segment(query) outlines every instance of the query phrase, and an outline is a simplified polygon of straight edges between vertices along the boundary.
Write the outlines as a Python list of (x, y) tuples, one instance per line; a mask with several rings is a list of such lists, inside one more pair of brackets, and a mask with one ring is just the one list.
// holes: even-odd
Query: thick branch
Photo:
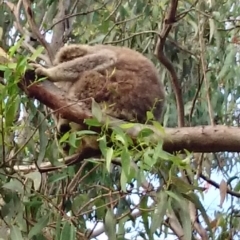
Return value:
[(163, 26), (161, 31), (156, 45), (155, 54), (160, 62), (160, 63), (164, 65), (171, 75), (172, 87), (175, 94), (177, 107), (178, 117), (178, 127), (183, 127), (184, 125), (184, 106), (182, 98), (182, 94), (181, 87), (178, 80), (177, 74), (172, 63), (170, 61), (165, 55), (164, 52), (164, 47), (166, 40), (167, 37), (172, 28), (172, 24), (177, 20), (175, 18), (178, 4), (178, 0), (172, 0), (170, 4), (169, 10), (167, 16), (165, 17)]
[(64, 35), (66, 30), (68, 30), (67, 27), (68, 23), (68, 19), (64, 19), (66, 20), (63, 22), (59, 22), (59, 20), (63, 20), (66, 15), (68, 11), (69, 6), (71, 1), (67, 0), (61, 0), (59, 1), (58, 2), (57, 13), (54, 19), (53, 20), (54, 23), (58, 22), (58, 24), (56, 24), (54, 29), (53, 30), (53, 34), (51, 44), (51, 48), (52, 48), (54, 53), (56, 53), (59, 49), (61, 47), (64, 45)]
[(43, 80), (43, 81), (37, 84), (32, 82), (36, 78), (35, 74), (33, 70), (27, 70), (23, 79), (19, 84), (19, 87), (30, 97), (34, 98), (38, 100), (45, 105), (53, 110), (58, 110), (65, 118), (69, 119), (74, 122), (79, 123), (83, 123), (84, 119), (92, 117), (90, 111), (89, 113), (83, 102), (76, 102), (72, 100), (66, 98), (63, 92), (57, 88), (54, 84), (48, 81)]
[[(169, 152), (180, 151), (187, 149), (188, 151), (201, 152), (217, 152), (221, 151), (240, 152), (240, 128), (223, 126), (202, 126), (194, 127), (172, 128), (166, 128), (164, 133), (161, 132), (153, 127), (140, 124), (137, 124), (133, 127), (125, 131), (134, 139), (142, 129), (147, 127), (153, 129), (154, 134), (150, 136), (152, 142), (163, 140), (163, 149)], [(82, 123), (84, 119), (93, 117), (90, 110), (86, 108), (84, 102), (76, 102), (70, 99), (67, 99), (64, 93), (53, 84), (47, 80), (40, 83), (31, 83), (30, 79), (35, 79), (35, 75), (33, 70), (28, 70), (26, 73), (24, 78), (19, 85), (21, 89), (25, 91), (28, 96), (36, 99), (55, 111), (57, 111), (62, 114), (62, 116), (76, 123)], [(110, 126), (114, 126), (118, 125), (122, 122), (111, 117), (107, 117), (110, 121)], [(103, 122), (107, 120), (103, 118)]]

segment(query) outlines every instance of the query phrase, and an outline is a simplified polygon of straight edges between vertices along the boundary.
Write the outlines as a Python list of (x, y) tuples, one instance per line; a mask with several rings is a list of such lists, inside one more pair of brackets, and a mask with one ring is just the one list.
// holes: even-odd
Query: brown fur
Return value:
[[(160, 120), (162, 115), (165, 97), (164, 87), (158, 76), (158, 73), (153, 63), (141, 54), (128, 48), (105, 45), (97, 45), (93, 46), (85, 45), (70, 45), (62, 48), (56, 55), (53, 67), (47, 69), (40, 66), (36, 66), (36, 73), (47, 76), (52, 81), (60, 88), (68, 93), (69, 98), (76, 98), (80, 100), (88, 99), (92, 97), (104, 108), (106, 108), (105, 112), (111, 116), (124, 120), (142, 123), (146, 123), (146, 112), (152, 110), (156, 120)], [(69, 124), (68, 120), (59, 118), (61, 117), (56, 115), (59, 131), (62, 125)], [(76, 124), (74, 128), (81, 129), (85, 127)], [(91, 101), (86, 101), (90, 109)]]

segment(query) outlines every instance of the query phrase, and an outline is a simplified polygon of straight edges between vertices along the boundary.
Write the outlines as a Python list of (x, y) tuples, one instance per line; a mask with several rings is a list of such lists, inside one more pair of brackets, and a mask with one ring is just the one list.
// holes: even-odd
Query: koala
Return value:
[[(147, 111), (152, 111), (156, 120), (160, 121), (164, 109), (165, 95), (164, 86), (158, 75), (157, 69), (151, 61), (140, 53), (134, 50), (124, 47), (97, 44), (97, 45), (72, 44), (72, 45), (62, 47), (57, 53), (52, 67), (46, 68), (37, 64), (32, 64), (37, 75), (45, 76), (63, 91), (67, 94), (67, 97), (79, 100), (84, 101), (90, 110), (92, 97), (104, 110), (107, 115), (123, 120), (141, 123), (145, 123), (147, 119), (146, 114)], [(58, 113), (54, 115), (58, 131), (63, 134), (70, 130), (77, 130), (86, 129), (86, 126), (72, 123), (67, 119), (63, 119)]]

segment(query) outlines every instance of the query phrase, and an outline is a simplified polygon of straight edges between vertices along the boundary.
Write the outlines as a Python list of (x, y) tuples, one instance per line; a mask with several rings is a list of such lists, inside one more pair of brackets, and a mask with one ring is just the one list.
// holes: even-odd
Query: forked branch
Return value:
[(170, 6), (169, 10), (164, 20), (163, 26), (161, 31), (159, 35), (155, 50), (155, 54), (160, 62), (162, 64), (166, 67), (170, 74), (171, 75), (172, 87), (175, 94), (177, 107), (178, 119), (178, 127), (184, 127), (184, 107), (183, 103), (181, 87), (179, 83), (177, 75), (173, 65), (167, 57), (165, 56), (164, 51), (164, 47), (166, 40), (167, 37), (172, 28), (172, 24), (175, 23), (176, 19), (175, 20), (177, 10), (178, 2), (178, 0), (172, 0)]

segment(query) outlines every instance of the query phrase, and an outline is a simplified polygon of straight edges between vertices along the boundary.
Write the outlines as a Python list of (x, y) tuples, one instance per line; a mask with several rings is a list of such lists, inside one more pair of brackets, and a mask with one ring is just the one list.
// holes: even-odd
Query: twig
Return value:
[(184, 52), (192, 56), (193, 56), (198, 59), (198, 56), (195, 56), (197, 55), (184, 47), (179, 45), (177, 42), (172, 39), (169, 38), (168, 41), (176, 47), (183, 52)]
[(200, 15), (198, 15), (199, 33), (199, 37), (200, 53), (200, 57), (202, 68), (205, 85), (206, 89), (206, 93), (208, 106), (209, 116), (211, 125), (213, 126), (215, 125), (214, 120), (213, 111), (211, 102), (210, 91), (210, 86), (209, 81), (206, 74), (207, 72), (207, 68), (204, 57), (204, 54), (206, 50), (205, 47), (205, 45), (203, 37), (204, 28), (203, 24), (200, 23)]
[(15, 22), (15, 26), (18, 31), (19, 31), (24, 37), (25, 33), (20, 23), (19, 17), (20, 7), (22, 0), (19, 0), (17, 6), (14, 4), (8, 1), (4, 1), (4, 2), (8, 7), (13, 14), (16, 20)]
[(46, 50), (48, 54), (50, 61), (53, 62), (54, 56), (54, 55), (49, 43), (45, 40), (44, 36), (40, 33), (39, 29), (36, 24), (33, 15), (33, 13), (30, 6), (31, 6), (31, 4), (29, 0), (22, 0), (25, 11), (29, 26), (30, 26), (32, 32), (36, 37), (41, 44)]
[(78, 158), (78, 154), (75, 154), (64, 158), (58, 159), (58, 162), (63, 164), (60, 166), (53, 166), (51, 162), (44, 162), (42, 163), (38, 166), (35, 165), (37, 164), (25, 165), (16, 165), (13, 167), (15, 171), (26, 173), (38, 170), (41, 172), (48, 172), (63, 168), (67, 167), (71, 162)]
[(139, 36), (140, 35), (152, 33), (158, 35), (159, 37), (159, 33), (156, 31), (148, 30), (150, 31), (145, 31), (136, 33), (126, 38), (114, 41), (109, 42), (105, 42), (105, 44), (114, 44), (123, 42), (128, 40), (136, 36)]
[(100, 7), (95, 9), (93, 9), (85, 12), (81, 12), (72, 14), (68, 14), (63, 17), (62, 18), (58, 20), (47, 29), (44, 33), (44, 34), (48, 32), (48, 31), (52, 29), (57, 25), (62, 22), (70, 18), (74, 18), (73, 17), (86, 15), (96, 11), (101, 10), (105, 5), (106, 7), (107, 2), (105, 3)]
[(191, 123), (192, 119), (193, 112), (198, 98), (203, 82), (204, 78), (203, 80), (203, 76), (202, 79), (199, 80), (198, 87), (196, 91), (193, 99), (191, 108), (189, 116), (189, 123)]
[(198, 222), (197, 217), (197, 209), (195, 205), (191, 202), (189, 202), (189, 209), (191, 221), (194, 227), (197, 232), (201, 237), (201, 240), (207, 240), (209, 239), (208, 236), (207, 232), (202, 225)]
[[(217, 183), (211, 179), (206, 176), (202, 174), (200, 174), (200, 178), (201, 178), (207, 182), (215, 187), (215, 188), (220, 189), (220, 184)], [(227, 189), (227, 193), (238, 198), (240, 198), (240, 193), (238, 192), (233, 191), (228, 188)]]
[(195, 10), (195, 8), (194, 8), (198, 2), (200, 0), (196, 0), (189, 9), (186, 10), (182, 12), (176, 16), (176, 21), (178, 21), (185, 17), (189, 12)]
[(115, 27), (124, 23), (126, 23), (130, 21), (134, 20), (142, 16), (143, 16), (143, 14), (139, 14), (139, 15), (133, 17), (129, 19), (127, 19), (114, 23), (115, 24), (111, 27), (102, 40), (102, 43), (104, 43), (104, 42), (107, 37), (112, 31)]
[(178, 127), (183, 127), (184, 125), (184, 108), (181, 89), (176, 72), (172, 64), (169, 60), (164, 54), (164, 47), (166, 40), (167, 37), (172, 28), (172, 24), (176, 21), (175, 18), (176, 13), (178, 4), (178, 0), (171, 0), (170, 8), (166, 17), (165, 16), (163, 27), (157, 42), (155, 50), (155, 54), (161, 63), (166, 67), (169, 72), (171, 76), (173, 90), (175, 94), (177, 107), (178, 117)]
[(115, 14), (113, 13), (117, 13), (116, 12), (122, 3), (122, 0), (118, 0), (120, 1), (117, 3), (115, 8), (114, 9), (104, 21), (109, 21), (107, 20), (111, 19), (111, 17)]

